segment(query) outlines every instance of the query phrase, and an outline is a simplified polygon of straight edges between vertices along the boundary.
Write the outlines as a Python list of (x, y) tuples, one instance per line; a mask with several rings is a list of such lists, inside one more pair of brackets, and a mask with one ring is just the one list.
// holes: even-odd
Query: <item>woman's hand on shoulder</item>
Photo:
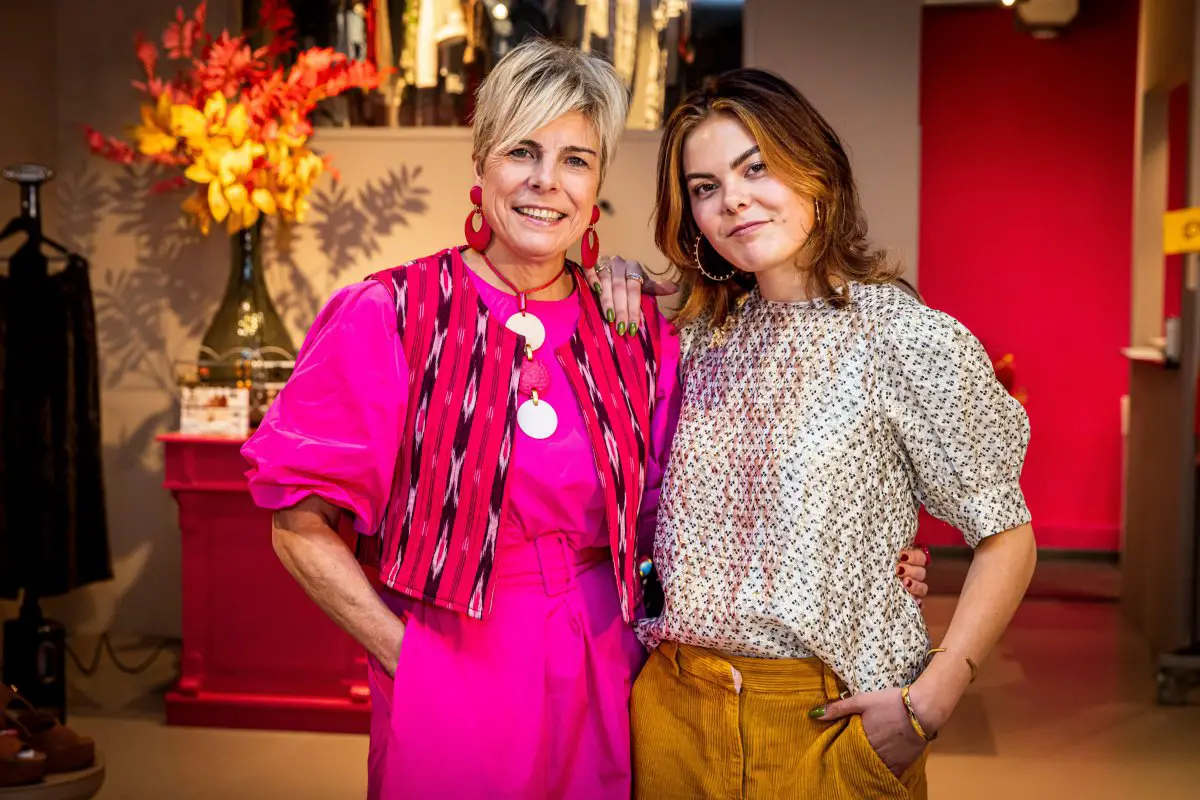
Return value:
[(628, 334), (633, 336), (644, 323), (641, 307), (642, 295), (657, 296), (668, 296), (678, 291), (678, 285), (668, 280), (656, 281), (650, 279), (646, 269), (641, 263), (616, 256), (601, 257), (594, 270), (585, 270), (585, 277), (591, 289), (600, 295), (602, 308), (609, 323), (615, 326), (618, 335)]

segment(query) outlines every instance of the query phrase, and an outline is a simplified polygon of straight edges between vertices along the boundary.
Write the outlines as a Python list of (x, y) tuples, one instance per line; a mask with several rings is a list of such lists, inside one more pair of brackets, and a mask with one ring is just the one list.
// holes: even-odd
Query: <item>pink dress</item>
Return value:
[[(530, 309), (546, 326), (548, 339), (536, 355), (552, 375), (544, 397), (558, 413), (558, 429), (548, 440), (534, 440), (518, 430), (507, 485), (509, 500), (497, 552), (497, 581), (491, 614), (483, 623), (385, 590), (384, 600), (407, 624), (394, 681), (372, 659), (370, 679), (373, 698), (368, 788), (370, 798), (628, 798), (631, 788), (628, 708), (631, 683), (646, 656), (631, 628), (622, 622), (595, 463), (578, 403), (552, 351), (573, 336), (580, 313), (578, 295), (556, 302), (530, 301)], [(280, 509), (314, 493), (353, 513), (360, 532), (374, 531), (386, 497), (403, 425), (407, 367), (394, 341), (395, 312), (383, 287), (364, 282), (338, 292), (314, 324), (295, 374), (245, 451), (254, 465), (250, 487), (258, 504)], [(659, 484), (677, 411), (678, 342), (661, 319), (665, 333), (641, 530), (652, 533)], [(474, 285), (493, 316), (502, 321), (516, 311), (516, 299), (474, 277)]]

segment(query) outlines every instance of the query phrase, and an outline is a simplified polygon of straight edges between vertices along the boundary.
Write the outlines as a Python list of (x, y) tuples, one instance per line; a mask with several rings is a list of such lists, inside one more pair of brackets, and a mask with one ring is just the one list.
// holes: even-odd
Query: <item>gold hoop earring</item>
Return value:
[(709, 279), (715, 282), (723, 282), (728, 280), (733, 277), (735, 270), (731, 265), (728, 273), (722, 277), (715, 276), (707, 271), (704, 266), (700, 256), (700, 244), (704, 237), (700, 234), (697, 238), (694, 244), (694, 251), (695, 265), (702, 274)]
[(814, 214), (814, 228), (820, 227), (822, 222), (821, 209), (820, 202), (814, 198), (813, 202)]

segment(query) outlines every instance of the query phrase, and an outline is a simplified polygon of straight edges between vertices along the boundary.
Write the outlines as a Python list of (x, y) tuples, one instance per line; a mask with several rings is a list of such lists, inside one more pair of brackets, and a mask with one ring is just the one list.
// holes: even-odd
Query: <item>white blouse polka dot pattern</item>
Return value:
[(654, 557), (666, 598), (663, 615), (640, 623), (639, 634), (648, 647), (670, 640), (756, 657), (820, 657), (856, 692), (900, 686), (918, 676), (929, 644), (921, 612), (895, 575), (897, 553), (913, 541), (919, 504), (961, 530), (970, 545), (1031, 520), (1018, 482), (1030, 433), (1024, 409), (1002, 388), (980, 343), (955, 319), (922, 305), (892, 285), (853, 285), (846, 308), (820, 302), (772, 304), (753, 291), (719, 331), (699, 321), (683, 331), (683, 403), (660, 500)]

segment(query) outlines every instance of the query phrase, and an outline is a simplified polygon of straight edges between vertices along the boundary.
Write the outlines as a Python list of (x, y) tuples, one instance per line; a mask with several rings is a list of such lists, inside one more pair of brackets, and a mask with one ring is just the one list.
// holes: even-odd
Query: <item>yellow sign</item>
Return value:
[(1200, 252), (1200, 208), (1191, 208), (1168, 212), (1164, 216), (1164, 253), (1169, 255), (1192, 252)]

